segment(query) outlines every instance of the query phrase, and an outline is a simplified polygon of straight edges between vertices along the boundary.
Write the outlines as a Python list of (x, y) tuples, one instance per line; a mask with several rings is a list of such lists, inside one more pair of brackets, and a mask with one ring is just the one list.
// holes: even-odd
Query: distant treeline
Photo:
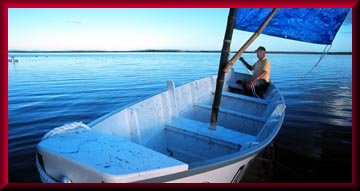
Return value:
[[(12, 53), (126, 53), (135, 52), (133, 53), (140, 52), (176, 52), (203, 53), (219, 53), (222, 51), (216, 50), (154, 50), (151, 49), (147, 50), (139, 50), (119, 51), (113, 51), (93, 50), (78, 50), (50, 51), (34, 51), (14, 50), (10, 50), (7, 52)], [(299, 51), (267, 51), (267, 53), (274, 54), (323, 54), (323, 52), (319, 52)], [(353, 53), (351, 52), (329, 52), (325, 54), (345, 55), (350, 55)], [(253, 51), (245, 51), (245, 53), (253, 53)], [(236, 51), (232, 51), (232, 53), (236, 53)]]

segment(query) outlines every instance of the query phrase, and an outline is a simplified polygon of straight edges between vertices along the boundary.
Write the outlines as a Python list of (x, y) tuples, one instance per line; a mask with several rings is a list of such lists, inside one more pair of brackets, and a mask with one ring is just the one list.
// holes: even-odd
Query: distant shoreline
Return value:
[[(9, 50), (8, 53), (140, 53), (147, 52), (151, 53), (155, 52), (174, 53), (221, 53), (221, 51), (213, 50), (141, 50), (121, 51), (112, 51), (92, 50), (80, 50), (66, 51), (68, 50), (60, 51), (35, 51), (15, 50)], [(300, 51), (269, 51), (266, 53), (275, 54), (323, 54), (322, 52), (318, 52)], [(337, 55), (350, 55), (353, 53), (351, 52), (329, 52), (326, 54)], [(254, 53), (251, 51), (245, 51), (245, 53)], [(232, 53), (236, 53), (236, 51), (232, 51)]]

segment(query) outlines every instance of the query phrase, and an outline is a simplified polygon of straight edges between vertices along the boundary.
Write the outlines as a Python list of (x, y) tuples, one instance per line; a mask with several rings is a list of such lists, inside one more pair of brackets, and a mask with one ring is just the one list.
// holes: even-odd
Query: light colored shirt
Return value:
[(269, 60), (265, 57), (263, 59), (259, 60), (255, 63), (253, 72), (253, 76), (259, 76), (263, 71), (267, 71), (266, 75), (265, 75), (258, 79), (263, 79), (268, 82), (270, 81), (270, 72), (271, 64)]

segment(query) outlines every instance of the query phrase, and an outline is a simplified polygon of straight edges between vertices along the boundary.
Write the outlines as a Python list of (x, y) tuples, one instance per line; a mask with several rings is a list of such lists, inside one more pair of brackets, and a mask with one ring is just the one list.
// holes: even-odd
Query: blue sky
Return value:
[[(11, 8), (8, 12), (8, 50), (128, 50), (161, 49), (206, 50), (221, 50), (224, 36), (229, 9), (194, 9), (183, 9), (179, 8), (165, 9), (113, 9), (49, 9)], [(324, 45), (311, 44), (262, 35), (247, 49), (254, 50), (257, 46), (262, 45), (273, 51), (323, 51)], [(350, 13), (336, 36), (330, 51), (339, 51), (352, 52), (352, 22)], [(231, 51), (238, 50), (253, 33), (234, 30)]]

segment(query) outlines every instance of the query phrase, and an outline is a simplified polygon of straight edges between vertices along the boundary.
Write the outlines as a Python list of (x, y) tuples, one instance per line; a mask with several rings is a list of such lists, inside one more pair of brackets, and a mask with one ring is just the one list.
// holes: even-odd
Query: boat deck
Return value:
[[(127, 182), (138, 181), (161, 175), (165, 175), (188, 170), (188, 165), (180, 161), (140, 145), (124, 139), (120, 137), (113, 136), (82, 128), (78, 128), (59, 135), (53, 136), (44, 140), (38, 145), (39, 154), (50, 156), (44, 159), (45, 167), (50, 166), (53, 168), (45, 168), (46, 172), (59, 181), (63, 175), (71, 179), (75, 179), (74, 175), (78, 181), (105, 182)], [(92, 176), (85, 176), (90, 173)], [(72, 161), (82, 161), (80, 163)]]

